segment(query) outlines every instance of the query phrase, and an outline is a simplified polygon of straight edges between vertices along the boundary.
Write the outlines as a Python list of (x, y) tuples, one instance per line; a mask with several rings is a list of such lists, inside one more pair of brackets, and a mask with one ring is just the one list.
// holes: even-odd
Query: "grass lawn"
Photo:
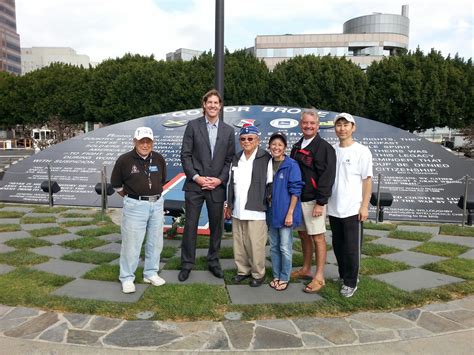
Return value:
[(15, 239), (9, 240), (4, 243), (8, 246), (18, 249), (23, 249), (34, 248), (53, 245), (49, 242), (45, 240), (38, 238), (22, 238), (20, 239)]
[(48, 261), (49, 257), (36, 254), (27, 250), (16, 250), (9, 252), (0, 254), (0, 264), (5, 264), (13, 266), (28, 266), (43, 263)]
[(21, 218), (25, 214), (24, 212), (14, 211), (0, 211), (0, 218)]
[(380, 274), (399, 271), (405, 270), (411, 267), (405, 264), (405, 263), (393, 261), (375, 257), (369, 257), (361, 259), (360, 274), (365, 275), (369, 275)]
[(393, 224), (384, 223), (364, 222), (363, 227), (365, 229), (379, 230), (390, 231), (396, 229), (397, 226)]
[(459, 245), (450, 243), (438, 242), (427, 242), (414, 248), (410, 249), (412, 251), (424, 253), (434, 255), (446, 257), (454, 257), (462, 254), (470, 249), (469, 247)]
[(19, 231), (21, 230), (21, 226), (17, 224), (0, 224), (0, 233), (7, 232)]
[(398, 230), (394, 230), (387, 236), (391, 238), (400, 239), (418, 241), (426, 241), (432, 238), (432, 234), (428, 233), (420, 232), (415, 232)]
[(56, 222), (56, 218), (54, 217), (32, 217), (26, 216), (21, 218), (21, 223), (26, 224), (33, 224), (50, 223), (54, 223)]
[(109, 244), (107, 242), (102, 240), (95, 237), (84, 237), (82, 238), (63, 242), (59, 245), (69, 248), (86, 250), (95, 248), (101, 246), (105, 244)]
[(118, 258), (121, 255), (114, 253), (104, 253), (95, 251), (87, 250), (83, 250), (81, 251), (75, 252), (64, 255), (61, 259), (65, 260), (96, 264), (102, 264), (107, 263)]
[(461, 278), (468, 280), (474, 280), (474, 260), (470, 259), (458, 258), (454, 258), (452, 259), (446, 260), (435, 263), (430, 264), (423, 266), (423, 268), (432, 271), (442, 273)]
[(400, 250), (394, 247), (382, 245), (383, 244), (363, 243), (362, 248), (362, 254), (370, 256), (379, 256), (385, 254), (389, 254), (394, 253), (400, 251)]
[(103, 226), (96, 228), (87, 229), (76, 232), (75, 234), (86, 237), (94, 237), (99, 236), (116, 233), (120, 233), (120, 226), (118, 226), (114, 224), (108, 224)]
[(442, 225), (440, 228), (440, 234), (449, 235), (461, 236), (474, 237), (474, 227), (470, 226), (466, 226), (463, 228), (462, 226), (452, 225)]
[(61, 227), (47, 227), (49, 228), (45, 228), (35, 229), (28, 232), (34, 237), (39, 237), (52, 236), (56, 235), (70, 233), (65, 229)]

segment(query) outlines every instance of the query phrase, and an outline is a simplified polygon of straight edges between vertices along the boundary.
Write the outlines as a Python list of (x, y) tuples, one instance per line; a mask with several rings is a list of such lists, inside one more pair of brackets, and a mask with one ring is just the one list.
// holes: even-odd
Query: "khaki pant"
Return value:
[(265, 275), (265, 247), (268, 236), (268, 228), (265, 220), (240, 220), (236, 218), (232, 218), (232, 228), (234, 252), (234, 257), (237, 269), (239, 275), (250, 275), (256, 279), (262, 279)]

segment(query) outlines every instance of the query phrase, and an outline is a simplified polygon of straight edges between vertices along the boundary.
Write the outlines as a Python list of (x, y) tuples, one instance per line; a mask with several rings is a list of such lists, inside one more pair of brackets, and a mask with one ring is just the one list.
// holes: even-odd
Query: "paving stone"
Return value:
[(203, 348), (207, 350), (230, 350), (229, 343), (227, 336), (224, 332), (224, 331), (218, 328)]
[(328, 264), (337, 264), (337, 260), (336, 258), (333, 250), (329, 250), (327, 251), (326, 262)]
[(39, 213), (31, 212), (26, 214), (25, 215), (25, 216), (30, 217), (36, 218), (47, 217), (57, 217), (57, 213)]
[(179, 248), (181, 247), (182, 241), (178, 239), (170, 239), (164, 238), (164, 246), (173, 246)]
[(391, 330), (355, 330), (358, 335), (359, 339), (359, 343), (369, 343), (385, 341), (398, 339), (397, 333)]
[(58, 245), (51, 245), (53, 246), (48, 246), (31, 249), (31, 251), (37, 254), (42, 255), (48, 256), (54, 258), (60, 258), (66, 254), (76, 251), (73, 249), (65, 248)]
[(208, 321), (198, 321), (194, 322), (176, 323), (177, 328), (179, 333), (185, 336), (191, 335), (197, 333), (207, 333), (211, 334), (211, 333), (215, 332), (216, 328), (220, 326), (220, 324), (216, 322)]
[(417, 252), (409, 251), (403, 251), (390, 254), (386, 254), (381, 256), (381, 258), (394, 261), (402, 262), (406, 264), (414, 267), (418, 267), (426, 264), (433, 263), (448, 259), (445, 257), (431, 255)]
[(208, 251), (208, 249), (199, 248), (197, 249), (196, 250), (196, 258), (203, 257), (207, 257)]
[(96, 238), (109, 242), (116, 242), (121, 241), (121, 235), (117, 233), (112, 234), (104, 235), (103, 235)]
[(254, 324), (248, 322), (234, 321), (226, 321), (222, 323), (226, 331), (230, 341), (233, 347), (237, 349), (248, 349), (252, 341), (254, 332)]
[(59, 234), (61, 235), (57, 235), (45, 237), (41, 237), (40, 239), (49, 241), (51, 243), (55, 244), (59, 244), (64, 242), (78, 239), (82, 238), (82, 237), (75, 234)]
[(380, 230), (364, 229), (363, 234), (365, 236), (375, 236), (381, 238), (387, 237), (389, 235), (390, 231)]
[(0, 243), (2, 243), (9, 240), (25, 238), (30, 238), (31, 236), (28, 232), (24, 231), (15, 231), (13, 232), (1, 232), (0, 235)]
[(91, 249), (94, 251), (100, 252), (113, 253), (120, 254), (121, 248), (121, 244), (115, 243), (109, 243), (111, 244), (107, 244)]
[(14, 270), (16, 268), (14, 267), (9, 265), (1, 264), (0, 265), (0, 275), (5, 274)]
[(169, 331), (160, 327), (156, 322), (150, 321), (129, 321), (123, 323), (123, 325), (110, 333), (103, 338), (103, 344), (122, 347), (143, 347), (158, 346), (167, 344), (181, 337), (175, 332)]
[(452, 236), (442, 235), (438, 235), (431, 239), (430, 241), (443, 242), (456, 244), (469, 247), (474, 249), (474, 238), (472, 237)]
[(100, 316), (96, 316), (90, 321), (88, 325), (85, 329), (87, 330), (102, 331), (108, 331), (112, 329), (117, 327), (119, 324), (123, 322), (123, 320), (119, 319), (108, 318)]
[(439, 234), (439, 227), (431, 226), (419, 226), (403, 225), (399, 225), (398, 227), (397, 225), (397, 230), (407, 231), (411, 232), (415, 232), (428, 233), (434, 235), (432, 236)]
[(101, 281), (77, 279), (53, 291), (52, 294), (58, 296), (66, 296), (75, 298), (120, 302), (133, 303), (138, 301), (147, 287), (149, 285), (140, 284), (136, 284), (136, 293), (126, 294), (122, 293), (121, 284), (117, 282)]
[(68, 327), (67, 323), (63, 322), (58, 325), (47, 330), (40, 335), (39, 339), (42, 340), (61, 343), (64, 341)]
[(81, 330), (69, 329), (67, 335), (66, 342), (70, 344), (93, 345), (100, 345), (99, 338), (105, 334), (101, 332), (97, 332)]
[(393, 329), (412, 328), (414, 323), (408, 321), (403, 318), (393, 314), (387, 313), (375, 313), (365, 312), (351, 315), (348, 319), (355, 320), (367, 325), (375, 329)]
[(0, 225), (5, 224), (20, 224), (20, 218), (0, 218)]
[(179, 270), (163, 270), (160, 272), (160, 276), (165, 279), (168, 284), (180, 284), (184, 285), (189, 284), (194, 284), (201, 283), (211, 285), (219, 285), (224, 286), (225, 284), (223, 279), (217, 278), (208, 271), (199, 271), (193, 270), (190, 274), (188, 279), (182, 283), (178, 279)]
[(15, 307), (5, 306), (0, 304), (0, 318), (1, 318), (9, 312), (13, 310), (14, 308)]
[(183, 350), (189, 350), (191, 354), (191, 352), (198, 352), (208, 344), (213, 336), (213, 334), (205, 333), (197, 333), (188, 335), (183, 338), (177, 340), (170, 344), (164, 346), (160, 346), (160, 350), (180, 350), (179, 354), (180, 353), (184, 353)]
[(41, 332), (58, 322), (59, 319), (57, 313), (48, 312), (39, 316), (29, 320), (29, 321), (22, 324), (16, 328), (9, 330), (4, 333), (6, 336), (15, 337), (23, 337)]
[(259, 326), (263, 326), (268, 328), (285, 332), (291, 334), (297, 334), (297, 332), (295, 327), (293, 323), (289, 320), (280, 319), (276, 319), (274, 320), (260, 320), (256, 321), (256, 325)]
[(474, 310), (474, 296), (469, 296), (471, 297), (466, 297), (462, 299), (449, 302), (449, 303), (457, 306), (460, 308), (465, 309)]
[(5, 331), (12, 329), (13, 329), (28, 321), (28, 318), (18, 318), (16, 319), (1, 319), (0, 322), (0, 332)]
[(466, 327), (470, 327), (470, 328), (474, 327), (474, 311), (466, 310), (453, 310), (455, 311), (450, 311), (437, 313), (437, 315), (441, 316), (448, 319), (461, 324), (465, 326)]
[(303, 333), (301, 336), (305, 348), (322, 347), (328, 347), (333, 345), (333, 344), (316, 335)]
[(221, 259), (219, 260), (220, 262), (221, 268), (224, 270), (229, 270), (236, 269), (235, 259)]
[(262, 327), (257, 327), (255, 330), (255, 338), (253, 344), (253, 348), (257, 350), (262, 349), (270, 349), (293, 348), (301, 348), (303, 345), (302, 339), (296, 336), (279, 331), (266, 328)]
[(449, 311), (458, 310), (461, 308), (455, 304), (449, 303), (432, 303), (434, 304), (429, 304), (422, 307), (422, 311), (436, 312), (445, 311)]
[(95, 215), (100, 210), (96, 209), (71, 209), (61, 213), (65, 214), (65, 213), (69, 214), (74, 214), (91, 215)]
[(224, 247), (233, 247), (233, 239), (222, 239), (221, 242), (221, 248)]
[(412, 328), (408, 329), (402, 329), (398, 331), (399, 336), (402, 340), (409, 339), (427, 337), (428, 337), (434, 334), (433, 333), (423, 328)]
[(417, 323), (418, 326), (428, 330), (429, 331), (435, 333), (441, 333), (450, 332), (458, 330), (464, 329), (464, 327), (452, 321), (429, 312), (423, 312), (420, 317)]
[(380, 238), (370, 243), (372, 243), (384, 245), (394, 247), (401, 250), (406, 250), (414, 248), (422, 244), (422, 242), (407, 240), (391, 238)]
[(438, 273), (417, 268), (407, 270), (371, 276), (369, 276), (409, 292), (426, 288), (431, 288), (464, 281), (465, 280), (459, 278)]
[(12, 310), (12, 311), (5, 315), (3, 319), (9, 319), (28, 318), (35, 317), (39, 315), (40, 311), (37, 310), (24, 307), (17, 307)]
[(71, 324), (72, 327), (81, 329), (85, 327), (93, 317), (94, 316), (81, 314), (73, 313), (67, 313), (62, 316)]
[(348, 319), (350, 325), (352, 329), (357, 330), (374, 330), (374, 328), (362, 323), (358, 321), (356, 321), (352, 319)]
[(409, 310), (404, 310), (397, 312), (393, 313), (399, 316), (407, 319), (411, 321), (417, 321), (419, 317), (422, 312), (420, 309), (413, 309)]
[(37, 224), (21, 224), (21, 228), (26, 231), (31, 231), (33, 230), (47, 228), (57, 227), (60, 225), (57, 223), (41, 223)]
[(52, 259), (47, 262), (39, 264), (32, 266), (32, 268), (43, 271), (59, 275), (67, 276), (77, 278), (83, 276), (85, 273), (94, 268), (98, 265), (76, 262), (72, 261), (68, 261), (56, 259)]
[(474, 259), (474, 249), (472, 249), (458, 256), (459, 258), (470, 259)]
[(295, 325), (299, 328), (301, 332), (311, 332), (322, 337), (327, 340), (336, 345), (353, 344), (358, 338), (346, 320), (337, 318), (333, 319), (315, 318), (307, 318), (305, 319), (300, 319), (294, 320)]
[(302, 285), (299, 283), (290, 283), (289, 287), (285, 291), (279, 292), (274, 290), (267, 284), (255, 288), (248, 285), (227, 285), (227, 290), (229, 294), (232, 304), (274, 304), (297, 303), (306, 302), (310, 303), (324, 300), (323, 298), (316, 294), (309, 294), (302, 291)]
[[(335, 264), (326, 264), (324, 267), (324, 277), (326, 280), (330, 280), (334, 279), (339, 278), (339, 274), (338, 270), (337, 263)], [(311, 273), (314, 275), (316, 272), (316, 267), (314, 264), (311, 268)], [(292, 271), (297, 271), (302, 267), (294, 267), (293, 266)], [(308, 280), (302, 280), (307, 284)]]

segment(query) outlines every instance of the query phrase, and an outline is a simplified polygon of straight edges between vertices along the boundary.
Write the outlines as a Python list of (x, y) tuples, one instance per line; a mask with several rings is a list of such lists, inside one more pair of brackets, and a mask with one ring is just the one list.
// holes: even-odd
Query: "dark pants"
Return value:
[(345, 218), (340, 218), (329, 216), (329, 219), (332, 232), (332, 243), (334, 252), (337, 260), (340, 279), (343, 279), (344, 285), (354, 288), (357, 284), (360, 262), (362, 242), (362, 223), (358, 219), (358, 215)]
[(185, 191), (185, 223), (181, 251), (181, 269), (192, 269), (195, 263), (197, 231), (199, 219), (204, 200), (206, 203), (209, 221), (210, 237), (209, 249), (207, 257), (208, 265), (213, 266), (219, 265), (219, 253), (223, 229), (223, 202), (213, 202), (210, 191)]

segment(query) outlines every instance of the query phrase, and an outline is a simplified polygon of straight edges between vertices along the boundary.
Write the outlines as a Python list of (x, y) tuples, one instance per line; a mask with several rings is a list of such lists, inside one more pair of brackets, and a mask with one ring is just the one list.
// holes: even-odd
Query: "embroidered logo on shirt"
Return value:
[(136, 166), (137, 165), (133, 165), (130, 173), (133, 174), (139, 173), (140, 172)]
[(158, 167), (156, 166), (150, 166), (149, 169), (150, 172), (158, 172)]

